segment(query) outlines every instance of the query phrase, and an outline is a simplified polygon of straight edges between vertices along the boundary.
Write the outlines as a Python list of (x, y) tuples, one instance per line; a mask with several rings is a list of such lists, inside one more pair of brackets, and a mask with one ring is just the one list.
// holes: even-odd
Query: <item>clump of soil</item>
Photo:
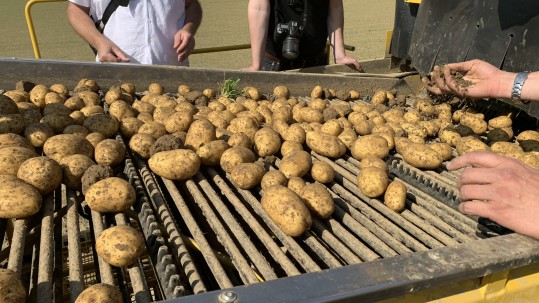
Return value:
[(466, 90), (473, 85), (473, 82), (468, 80), (463, 79), (464, 75), (462, 72), (458, 71), (452, 71), (451, 74), (453, 79), (458, 87), (460, 87), (464, 93), (468, 91)]
[(114, 176), (114, 171), (110, 166), (106, 165), (92, 165), (86, 170), (81, 179), (82, 185), (82, 193), (85, 194), (89, 187), (99, 181)]
[(181, 138), (175, 136), (170, 134), (171, 135), (165, 135), (157, 139), (155, 143), (151, 146), (150, 151), (150, 156), (153, 156), (155, 153), (163, 151), (175, 150), (178, 149), (183, 148), (184, 144)]

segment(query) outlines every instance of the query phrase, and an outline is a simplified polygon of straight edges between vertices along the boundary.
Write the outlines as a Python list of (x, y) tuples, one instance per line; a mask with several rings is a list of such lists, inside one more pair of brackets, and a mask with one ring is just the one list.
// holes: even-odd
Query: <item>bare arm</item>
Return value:
[(185, 5), (185, 23), (182, 29), (181, 29), (175, 34), (174, 43), (174, 47), (178, 55), (178, 61), (182, 62), (187, 59), (193, 50), (195, 46), (195, 39), (194, 37), (201, 23), (202, 17), (202, 8), (198, 0), (187, 0)]
[(102, 62), (125, 62), (129, 61), (125, 54), (115, 44), (100, 33), (96, 28), (93, 21), (89, 15), (89, 8), (85, 7), (69, 2), (68, 1), (67, 14), (69, 23), (73, 28), (84, 40), (98, 51), (98, 59)]
[(335, 63), (351, 65), (357, 70), (362, 71), (361, 67), (359, 63), (355, 58), (346, 55), (344, 44), (343, 32), (344, 22), (343, 0), (330, 0), (329, 5), (329, 10), (327, 22), (327, 27), (330, 43), (333, 50), (333, 58)]
[(263, 55), (265, 51), (270, 11), (270, 5), (269, 0), (250, 0), (248, 6), (248, 18), (250, 35), (252, 64), (247, 70), (260, 70), (262, 67)]

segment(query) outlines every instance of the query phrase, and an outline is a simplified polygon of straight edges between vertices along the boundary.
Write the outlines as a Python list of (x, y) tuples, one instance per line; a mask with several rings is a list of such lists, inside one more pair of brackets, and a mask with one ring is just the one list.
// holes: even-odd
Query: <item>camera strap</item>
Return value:
[[(111, 0), (107, 6), (103, 14), (102, 18), (98, 20), (94, 23), (97, 29), (100, 33), (103, 33), (106, 24), (110, 18), (111, 16), (120, 5), (124, 7), (128, 6), (130, 0)], [(95, 55), (97, 55), (97, 50), (91, 46), (90, 46)]]

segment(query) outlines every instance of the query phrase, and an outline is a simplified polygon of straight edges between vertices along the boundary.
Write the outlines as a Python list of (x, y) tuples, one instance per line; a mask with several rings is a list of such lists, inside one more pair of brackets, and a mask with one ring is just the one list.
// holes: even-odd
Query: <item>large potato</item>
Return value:
[(272, 170), (264, 174), (260, 183), (261, 185), (262, 190), (265, 190), (270, 187), (274, 185), (276, 185), (287, 186), (288, 180), (284, 174), (281, 171), (277, 170)]
[(220, 165), (223, 170), (228, 173), (232, 172), (233, 167), (241, 163), (245, 163), (254, 162), (256, 158), (254, 153), (250, 149), (240, 146), (235, 146), (228, 149), (222, 154), (220, 161)]
[(387, 173), (383, 170), (379, 168), (371, 166), (361, 170), (358, 175), (358, 186), (362, 193), (366, 196), (370, 198), (374, 198), (379, 197), (383, 195), (387, 187), (389, 182)]
[(446, 143), (440, 142), (437, 142), (429, 144), (427, 146), (434, 150), (442, 156), (442, 160), (445, 161), (450, 160), (453, 156), (453, 151), (450, 145)]
[(281, 146), (281, 154), (284, 158), (285, 157), (292, 152), (296, 150), (303, 150), (303, 145), (297, 142), (293, 141), (284, 141)]
[(74, 154), (64, 158), (59, 162), (62, 167), (62, 172), (63, 182), (68, 188), (75, 189), (80, 189), (82, 184), (81, 179), (85, 171), (91, 166), (96, 164), (93, 160), (85, 155), (79, 154)]
[(208, 166), (212, 166), (219, 165), (221, 157), (225, 151), (232, 147), (228, 143), (223, 140), (216, 140), (203, 144), (196, 152), (199, 157), (200, 157), (202, 164)]
[(0, 174), (6, 174), (16, 176), (20, 166), (24, 162), (29, 159), (37, 156), (37, 154), (32, 150), (23, 147), (13, 146), (11, 147), (5, 147), (0, 150)]
[(358, 160), (370, 157), (376, 157), (382, 159), (388, 156), (389, 152), (389, 148), (388, 143), (386, 139), (378, 135), (367, 135), (356, 138), (358, 139), (353, 142), (350, 149), (353, 157)]
[(34, 150), (34, 146), (24, 137), (20, 135), (12, 133), (8, 133), (4, 134), (0, 134), (0, 149), (1, 149), (5, 147), (24, 147), (31, 150)]
[(437, 152), (426, 145), (421, 143), (409, 143), (399, 152), (402, 156), (405, 162), (417, 168), (428, 169), (434, 169), (439, 167), (443, 161), (442, 156)]
[(325, 133), (312, 131), (313, 132), (307, 132), (306, 142), (310, 149), (323, 156), (334, 158), (340, 158), (345, 154), (347, 149), (343, 142), (338, 138), (332, 135), (326, 134)]
[(241, 163), (232, 168), (230, 173), (232, 181), (241, 189), (249, 189), (255, 186), (259, 185), (266, 171), (264, 167), (261, 163)]
[(26, 125), (26, 121), (23, 115), (16, 113), (18, 114), (6, 114), (0, 115), (0, 134), (10, 133), (21, 134), (24, 130)]
[(360, 169), (364, 169), (368, 167), (375, 167), (381, 169), (386, 172), (387, 175), (389, 173), (389, 169), (385, 161), (379, 158), (375, 157), (369, 157), (362, 159), (361, 162), (360, 161), (359, 166)]
[(124, 145), (118, 141), (113, 139), (106, 139), (101, 141), (96, 145), (94, 155), (95, 153), (95, 161), (99, 164), (112, 166), (113, 167), (121, 164), (125, 156), (126, 149)]
[(182, 131), (183, 132), (187, 132), (190, 126), (194, 121), (192, 112), (185, 111), (179, 111), (174, 113), (167, 118), (164, 122), (165, 127), (168, 133), (173, 133)]
[(238, 132), (240, 133), (235, 133), (230, 136), (228, 140), (228, 144), (231, 146), (241, 146), (250, 149), (253, 145), (253, 140), (243, 132)]
[(148, 161), (149, 166), (153, 172), (160, 176), (170, 180), (185, 180), (190, 178), (196, 174), (199, 170), (201, 162), (200, 158), (194, 151), (187, 149), (178, 149), (176, 150), (164, 151), (154, 154)]
[(204, 119), (202, 120), (198, 120), (193, 122), (189, 128), (186, 138), (185, 143), (185, 147), (191, 149), (195, 151), (204, 144), (216, 140), (216, 136), (215, 127), (208, 120)]
[(0, 218), (24, 218), (35, 214), (40, 210), (42, 203), (42, 197), (39, 191), (31, 185), (24, 182), (13, 175), (0, 175)]
[(261, 204), (264, 210), (272, 221), (286, 234), (294, 237), (302, 235), (305, 231), (309, 229), (312, 223), (312, 218), (308, 209), (300, 197), (292, 190), (280, 185), (275, 185), (266, 189), (263, 193), (261, 200)]
[(487, 151), (491, 149), (485, 143), (478, 139), (472, 136), (465, 136), (467, 137), (462, 137), (458, 142), (455, 148), (459, 156), (475, 151)]
[(36, 157), (28, 159), (21, 164), (17, 173), (17, 177), (22, 180), (38, 189), (42, 195), (46, 195), (54, 191), (62, 182), (62, 169), (59, 163), (48, 157)]
[(137, 134), (141, 126), (144, 125), (144, 122), (134, 117), (128, 117), (123, 119), (122, 119), (120, 123), (120, 133), (124, 136), (128, 138), (130, 138), (136, 134)]
[(407, 188), (405, 184), (397, 180), (395, 180), (388, 185), (384, 195), (384, 204), (390, 209), (396, 212), (401, 212), (405, 207)]
[(280, 164), (279, 170), (288, 178), (293, 177), (302, 177), (307, 174), (310, 170), (312, 165), (312, 160), (310, 155), (308, 152), (301, 150), (297, 150), (292, 152), (283, 158)]
[(91, 132), (98, 132), (103, 134), (107, 138), (109, 138), (116, 133), (119, 129), (119, 121), (114, 117), (109, 115), (101, 114), (96, 114), (88, 117), (84, 120), (83, 126), (87, 128)]
[(0, 302), (5, 303), (22, 303), (26, 302), (26, 290), (23, 285), (20, 279), (16, 273), (9, 269), (0, 268)]
[(279, 150), (281, 146), (281, 140), (279, 134), (270, 127), (264, 127), (256, 132), (254, 138), (254, 147), (255, 151), (260, 157), (264, 157), (269, 156), (276, 154)]
[(87, 288), (81, 292), (75, 301), (75, 303), (123, 303), (123, 298), (122, 293), (114, 286), (102, 283), (98, 283), (100, 284), (95, 284)]
[(129, 146), (132, 152), (137, 156), (143, 159), (147, 159), (150, 158), (151, 154), (150, 152), (151, 148), (156, 141), (154, 137), (148, 134), (138, 133), (131, 137), (129, 142)]
[(113, 212), (111, 213), (122, 212), (128, 209), (134, 204), (136, 197), (136, 193), (132, 185), (124, 179), (116, 177), (109, 177), (99, 181), (90, 186), (86, 192), (85, 197), (88, 206), (93, 210), (102, 213), (106, 213)]
[(122, 121), (124, 118), (131, 117), (136, 117), (138, 113), (138, 112), (124, 101), (122, 100), (118, 100), (111, 103), (109, 107), (109, 114), (115, 117), (118, 121)]
[(314, 180), (321, 183), (329, 183), (333, 181), (335, 177), (335, 171), (333, 167), (329, 164), (325, 162), (321, 161), (315, 161), (312, 166), (311, 171), (311, 175)]
[(106, 229), (96, 238), (96, 252), (104, 261), (114, 266), (120, 267), (129, 266), (135, 262), (145, 250), (145, 242), (141, 232), (130, 226), (124, 225), (118, 225)]
[(317, 216), (321, 218), (326, 218), (330, 217), (334, 210), (334, 202), (332, 197), (326, 187), (318, 183), (312, 183), (304, 186), (302, 190), (300, 195), (308, 209)]
[(46, 155), (51, 158), (59, 162), (66, 157), (75, 154), (81, 154), (86, 156), (89, 158), (93, 158), (94, 152), (94, 148), (90, 142), (84, 138), (77, 135), (71, 134), (59, 134), (48, 139), (43, 146), (43, 150)]
[(230, 125), (226, 129), (232, 132), (237, 133), (242, 132), (246, 134), (251, 140), (254, 140), (254, 136), (257, 131), (259, 126), (257, 120), (252, 117), (248, 116), (243, 116), (245, 117), (237, 117), (230, 121)]
[(460, 124), (471, 128), (475, 134), (480, 135), (484, 133), (485, 133), (488, 128), (488, 126), (487, 122), (482, 119), (478, 118), (477, 116), (466, 113), (460, 119)]

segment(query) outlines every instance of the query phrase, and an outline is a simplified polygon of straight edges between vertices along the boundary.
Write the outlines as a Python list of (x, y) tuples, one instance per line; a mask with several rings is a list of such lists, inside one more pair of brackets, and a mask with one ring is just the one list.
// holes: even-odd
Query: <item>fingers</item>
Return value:
[(495, 192), (493, 192), (492, 187), (488, 185), (476, 184), (468, 184), (460, 186), (460, 191), (459, 189), (460, 197), (461, 201), (471, 201), (475, 200), (484, 201), (490, 201), (494, 198)]
[(493, 174), (491, 168), (465, 168), (462, 172), (459, 179), (459, 186), (469, 184), (491, 184), (499, 180), (499, 174)]
[(189, 56), (193, 50), (195, 45), (195, 40), (193, 39), (183, 39), (180, 44), (176, 49), (176, 51), (178, 54), (178, 62), (182, 62), (189, 57)]
[(446, 165), (448, 170), (456, 170), (461, 168), (470, 166), (473, 167), (478, 167), (491, 168), (501, 165), (509, 159), (491, 152), (475, 151), (456, 158)]
[(491, 212), (490, 207), (488, 202), (487, 202), (475, 200), (471, 201), (468, 201), (460, 203), (458, 207), (459, 211), (464, 214), (470, 215), (481, 216), (479, 217), (490, 218), (491, 216)]

